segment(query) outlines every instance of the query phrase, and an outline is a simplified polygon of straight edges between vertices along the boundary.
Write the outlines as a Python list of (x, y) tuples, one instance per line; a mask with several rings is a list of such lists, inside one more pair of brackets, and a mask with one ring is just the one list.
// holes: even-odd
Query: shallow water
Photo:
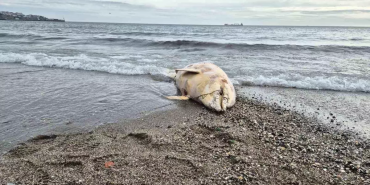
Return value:
[(0, 152), (8, 149), (12, 147), (16, 144), (38, 135), (56, 133), (71, 133), (75, 132), (88, 131), (102, 124), (109, 123), (114, 123), (135, 118), (152, 111), (168, 109), (175, 107), (175, 102), (163, 98), (163, 95), (176, 93), (176, 88), (172, 83), (156, 81), (148, 76), (129, 76), (115, 75), (98, 72), (88, 72), (73, 70), (68, 70), (53, 68), (24, 66), (19, 64), (0, 64), (0, 76), (1, 80), (0, 87)]

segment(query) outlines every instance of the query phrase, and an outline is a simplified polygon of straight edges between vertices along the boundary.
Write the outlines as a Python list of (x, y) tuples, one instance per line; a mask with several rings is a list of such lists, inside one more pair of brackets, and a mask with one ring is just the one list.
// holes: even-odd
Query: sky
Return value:
[(226, 23), (242, 23), (246, 25), (286, 25), (309, 26), (370, 26), (370, 0), (211, 0), (115, 0), (0, 0), (0, 11), (10, 11), (41, 15), (51, 18), (64, 18), (68, 21), (93, 22), (141, 23), (158, 24), (205, 24), (218, 25)]

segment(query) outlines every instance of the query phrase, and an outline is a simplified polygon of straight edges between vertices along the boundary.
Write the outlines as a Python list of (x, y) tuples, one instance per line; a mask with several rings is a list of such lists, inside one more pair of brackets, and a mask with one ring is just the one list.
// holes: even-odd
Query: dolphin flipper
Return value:
[(165, 98), (172, 100), (189, 100), (189, 97), (187, 96), (168, 96)]
[(188, 69), (184, 68), (186, 69), (177, 69), (175, 70), (177, 74), (178, 71), (181, 71), (193, 73), (200, 74), (202, 71), (198, 69)]

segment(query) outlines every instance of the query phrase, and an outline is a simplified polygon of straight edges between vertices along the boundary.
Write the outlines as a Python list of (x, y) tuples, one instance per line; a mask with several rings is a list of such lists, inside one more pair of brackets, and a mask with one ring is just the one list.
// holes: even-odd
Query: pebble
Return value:
[(290, 164), (291, 168), (295, 169), (296, 167), (297, 169), (297, 164), (296, 163), (292, 163)]
[[(179, 141), (173, 141), (176, 147), (169, 149), (173, 156), (185, 156), (189, 150), (189, 157), (174, 159), (173, 161), (179, 160), (195, 167), (210, 166), (214, 164), (215, 168), (209, 169), (209, 176), (202, 176), (201, 171), (196, 170), (196, 175), (200, 174), (200, 184), (215, 184), (219, 183), (234, 184), (245, 182), (252, 184), (272, 184), (276, 179), (284, 176), (276, 177), (270, 174), (269, 167), (274, 170), (285, 169), (290, 172), (281, 171), (281, 173), (290, 176), (293, 171), (296, 176), (291, 179), (285, 179), (280, 184), (306, 184), (315, 177), (320, 183), (327, 182), (331, 184), (359, 184), (360, 178), (368, 176), (370, 162), (366, 158), (369, 153), (363, 143), (351, 138), (347, 138), (340, 133), (335, 132), (320, 126), (311, 128), (309, 123), (286, 113), (287, 118), (280, 116), (276, 119), (276, 114), (271, 118), (259, 112), (250, 116), (246, 113), (235, 115), (231, 112), (227, 112), (222, 115), (224, 119), (212, 121), (208, 119), (216, 115), (205, 113), (201, 115), (206, 117), (198, 120), (197, 124), (206, 124), (201, 126), (206, 128), (205, 132), (197, 130), (197, 125), (192, 126), (192, 121), (187, 122), (182, 128), (187, 128), (175, 135), (179, 137)], [(176, 177), (172, 175), (173, 164), (171, 159), (167, 165), (160, 163), (165, 168), (160, 168), (161, 174), (168, 174), (180, 182), (183, 178), (194, 177), (185, 167), (182, 175)], [(140, 158), (135, 162), (130, 162), (141, 169), (156, 168), (155, 164), (144, 160), (143, 164), (149, 162), (147, 166), (140, 166)], [(199, 147), (199, 151), (194, 151), (192, 145), (197, 146), (203, 143), (210, 147), (203, 151), (203, 147)], [(259, 110), (252, 106), (244, 106), (245, 112), (251, 109)], [(240, 125), (230, 123), (235, 122), (251, 123)], [(132, 180), (139, 180), (144, 177), (135, 176)], [(306, 132), (301, 129), (314, 130), (315, 132)], [(250, 135), (243, 135), (244, 128)], [(153, 137), (153, 142), (157, 142), (158, 137)], [(237, 144), (227, 146), (226, 142)], [(175, 132), (175, 127), (167, 131)], [(340, 135), (337, 139), (333, 138), (334, 135)], [(204, 161), (203, 165), (195, 161)], [(237, 116), (231, 120), (230, 115)], [(222, 139), (222, 141), (215, 140), (210, 138)], [(271, 158), (262, 158), (265, 155)], [(205, 156), (210, 157), (208, 162)], [(266, 139), (268, 143), (262, 142)], [(227, 124), (231, 125), (226, 129)], [(150, 178), (149, 175), (143, 178)], [(283, 126), (278, 124), (283, 122)], [(209, 148), (214, 150), (209, 152)], [(82, 183), (77, 178), (77, 182)], [(256, 171), (261, 173), (252, 173)], [(148, 158), (156, 157), (155, 155)], [(123, 158), (126, 156), (118, 156)]]

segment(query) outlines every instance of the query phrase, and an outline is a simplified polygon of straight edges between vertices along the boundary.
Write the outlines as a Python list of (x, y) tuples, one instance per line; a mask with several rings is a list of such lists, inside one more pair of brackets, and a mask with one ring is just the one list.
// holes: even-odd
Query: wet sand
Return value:
[(301, 113), (309, 117), (313, 117), (317, 119), (322, 123), (330, 125), (340, 126), (343, 129), (347, 129), (352, 130), (360, 134), (364, 137), (370, 138), (370, 114), (367, 113), (370, 109), (370, 93), (356, 92), (329, 91), (327, 90), (313, 90), (290, 88), (269, 87), (247, 86), (248, 87), (239, 88), (239, 94), (246, 98), (254, 99), (267, 104), (276, 104), (287, 109)]
[(134, 76), (118, 75), (92, 71), (74, 70), (69, 70), (45, 67), (36, 67), (17, 64), (0, 63), (0, 154), (12, 148), (19, 143), (41, 134), (61, 134), (83, 132), (88, 132), (103, 124), (121, 122), (123, 120), (141, 117), (149, 112), (164, 110), (168, 110), (176, 107), (176, 103), (166, 99), (162, 96), (176, 93), (176, 87), (171, 83), (166, 82), (165, 79), (154, 79), (155, 76)]
[(104, 125), (91, 132), (78, 134), (40, 136), (20, 145), (3, 156), (0, 162), (0, 183), (31, 184), (370, 184), (370, 151), (369, 140), (359, 138), (355, 133), (330, 127), (283, 108), (270, 106), (251, 100), (238, 99), (237, 105), (223, 114), (214, 113), (191, 101), (185, 102), (178, 109), (150, 114), (139, 119), (113, 124)]

